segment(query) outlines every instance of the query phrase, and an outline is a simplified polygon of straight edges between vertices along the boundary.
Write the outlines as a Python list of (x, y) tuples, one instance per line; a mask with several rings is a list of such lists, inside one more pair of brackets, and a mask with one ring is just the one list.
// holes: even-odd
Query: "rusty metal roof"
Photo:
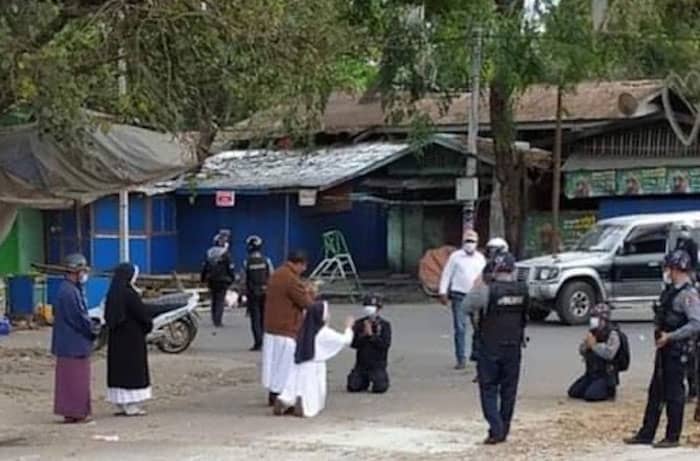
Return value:
[[(563, 96), (564, 121), (607, 121), (644, 116), (660, 110), (650, 102), (662, 90), (663, 82), (659, 80), (640, 80), (636, 81), (590, 82), (581, 83)], [(317, 131), (328, 133), (359, 133), (372, 128), (391, 126), (378, 98), (362, 98), (360, 94), (334, 93), (329, 100)], [(514, 120), (520, 124), (553, 123), (556, 117), (556, 87), (545, 85), (531, 85), (519, 98), (515, 107)], [(447, 111), (443, 110), (445, 103), (440, 97), (427, 97), (417, 103), (418, 108), (429, 115), (437, 126), (466, 125), (472, 96), (470, 92), (454, 96)], [(256, 116), (228, 130), (222, 130), (217, 142), (222, 143), (229, 140), (253, 139), (261, 135), (280, 134), (284, 132), (281, 117), (273, 110)], [(487, 91), (480, 96), (480, 124), (490, 124), (489, 96)], [(628, 116), (620, 111), (619, 101), (622, 94), (629, 94), (637, 104), (635, 112)], [(398, 124), (407, 128), (408, 121)]]

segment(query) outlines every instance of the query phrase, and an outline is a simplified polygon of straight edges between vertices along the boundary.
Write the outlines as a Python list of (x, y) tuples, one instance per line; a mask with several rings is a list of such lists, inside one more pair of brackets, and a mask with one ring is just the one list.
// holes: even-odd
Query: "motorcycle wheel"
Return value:
[(194, 324), (183, 319), (179, 319), (164, 329), (164, 338), (159, 341), (156, 345), (161, 352), (172, 354), (177, 354), (186, 350), (191, 344), (196, 334), (196, 329)]

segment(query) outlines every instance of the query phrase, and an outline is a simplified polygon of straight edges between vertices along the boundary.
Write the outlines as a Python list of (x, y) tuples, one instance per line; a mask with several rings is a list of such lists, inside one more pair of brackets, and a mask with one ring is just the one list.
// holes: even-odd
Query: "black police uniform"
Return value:
[(521, 349), (524, 343), (524, 331), (527, 317), (528, 293), (527, 286), (521, 283), (495, 281), (489, 284), (489, 300), (486, 312), (480, 317), (478, 334), (479, 350), (477, 361), (477, 371), (483, 413), (490, 426), (489, 439), (493, 441), (504, 441), (508, 436), (515, 406), (521, 363)]
[[(638, 440), (651, 443), (655, 436), (664, 402), (666, 404), (667, 424), (665, 440), (675, 442), (679, 440), (682, 429), (685, 398), (684, 382), (687, 341), (671, 341), (664, 347), (657, 350), (654, 371), (648, 393), (648, 399), (642, 428), (637, 435)], [(662, 332), (672, 332), (682, 327), (688, 323), (688, 318), (683, 309), (677, 307), (677, 297), (687, 290), (695, 290), (687, 284), (680, 288), (668, 286), (661, 295), (655, 318), (655, 326), (657, 335)]]
[[(373, 393), (383, 393), (388, 390), (390, 383), (387, 368), (388, 351), (391, 345), (392, 334), (391, 323), (377, 315), (373, 318), (365, 317), (356, 321), (353, 327), (354, 336), (351, 347), (357, 350), (356, 355), (356, 363), (347, 379), (347, 391), (352, 392), (363, 392), (368, 390), (371, 384)], [(372, 325), (372, 336), (365, 335), (365, 321), (370, 321)]]
[[(607, 360), (600, 356), (588, 348), (584, 353), (584, 357), (586, 369), (585, 374), (572, 384), (568, 391), (569, 397), (576, 399), (582, 399), (588, 401), (603, 401), (615, 397), (616, 393), (616, 388), (619, 383), (619, 374), (614, 359)], [(606, 322), (606, 327), (589, 330), (595, 336), (597, 343), (607, 343), (612, 333), (618, 334), (613, 326)]]
[(203, 267), (201, 275), (202, 282), (207, 282), (210, 291), (211, 299), (211, 313), (213, 324), (218, 327), (222, 325), (222, 320), (227, 290), (235, 280), (235, 276), (229, 254), (223, 248), (215, 246), (210, 249), (207, 253), (207, 258)]
[(250, 319), (252, 333), (254, 341), (253, 349), (261, 349), (263, 338), (264, 310), (267, 284), (271, 271), (271, 261), (259, 251), (254, 251), (248, 257), (244, 263), (246, 287), (247, 305), (247, 309)]

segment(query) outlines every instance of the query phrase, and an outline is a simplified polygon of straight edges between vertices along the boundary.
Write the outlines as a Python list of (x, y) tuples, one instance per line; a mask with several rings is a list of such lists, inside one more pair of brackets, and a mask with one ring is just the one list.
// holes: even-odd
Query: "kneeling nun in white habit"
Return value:
[(280, 415), (292, 412), (297, 416), (312, 417), (318, 414), (325, 406), (327, 390), (327, 373), (326, 362), (337, 354), (344, 348), (351, 344), (353, 337), (352, 326), (355, 320), (351, 318), (347, 319), (345, 332), (342, 334), (327, 326), (329, 318), (328, 306), (327, 302), (316, 302), (307, 309), (302, 326), (297, 337), (295, 356), (295, 363), (290, 371), (284, 389), (277, 399), (275, 406), (275, 414)]

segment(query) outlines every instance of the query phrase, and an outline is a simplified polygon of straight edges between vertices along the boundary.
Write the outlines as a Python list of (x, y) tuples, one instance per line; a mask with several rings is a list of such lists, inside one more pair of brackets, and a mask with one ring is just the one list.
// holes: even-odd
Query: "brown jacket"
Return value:
[(295, 338), (303, 320), (303, 312), (312, 301), (308, 295), (304, 284), (299, 276), (292, 269), (288, 263), (282, 266), (271, 275), (267, 284), (266, 298), (264, 314), (264, 331), (270, 334)]

